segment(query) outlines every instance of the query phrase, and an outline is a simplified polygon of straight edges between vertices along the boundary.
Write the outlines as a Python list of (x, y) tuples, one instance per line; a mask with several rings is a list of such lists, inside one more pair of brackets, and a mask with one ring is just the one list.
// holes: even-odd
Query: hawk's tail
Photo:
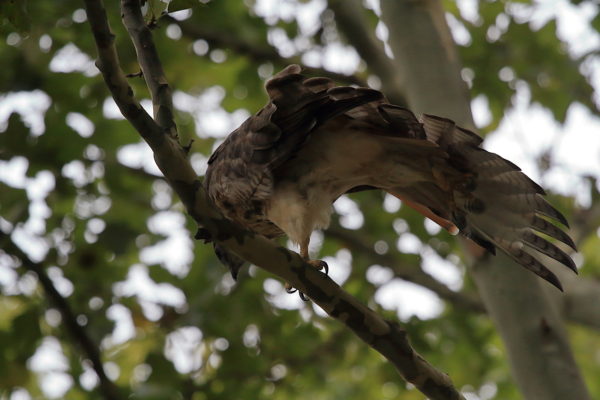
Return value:
[(493, 253), (496, 247), (502, 250), (512, 259), (562, 290), (561, 284), (555, 275), (533, 255), (538, 251), (558, 261), (576, 272), (576, 267), (570, 256), (555, 245), (537, 234), (542, 233), (566, 244), (576, 251), (575, 244), (569, 236), (550, 221), (554, 220), (568, 227), (568, 223), (564, 216), (543, 198), (544, 190), (523, 173), (516, 165), (495, 154), (480, 148), (481, 138), (473, 133), (458, 127), (450, 120), (424, 114), (422, 121), (428, 139), (433, 140), (446, 150), (450, 156), (449, 161), (458, 170), (465, 173), (466, 181), (459, 183), (453, 190), (454, 206), (450, 217), (463, 234)]
[[(408, 199), (408, 204), (450, 231), (457, 227), (461, 233), (492, 253), (498, 248), (518, 263), (562, 290), (561, 285), (557, 277), (536, 258), (536, 253), (542, 253), (558, 261), (577, 273), (576, 267), (569, 255), (539, 234), (553, 238), (576, 250), (573, 240), (552, 221), (558, 222), (568, 227), (565, 217), (543, 198), (544, 190), (524, 174), (517, 166), (496, 154), (488, 152), (480, 147), (482, 139), (474, 133), (459, 127), (452, 120), (424, 114), (421, 120), (427, 139), (439, 145), (449, 155), (447, 162), (451, 168), (441, 168), (438, 173), (441, 183), (437, 189), (438, 195), (420, 198), (418, 193), (431, 193), (431, 190), (411, 191), (412, 198)], [(449, 175), (445, 173), (449, 169), (456, 171)]]

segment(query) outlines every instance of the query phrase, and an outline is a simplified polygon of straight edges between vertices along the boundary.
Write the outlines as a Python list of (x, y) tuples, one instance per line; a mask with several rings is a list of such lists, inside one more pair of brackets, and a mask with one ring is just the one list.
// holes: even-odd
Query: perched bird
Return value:
[[(320, 270), (326, 265), (320, 260), (309, 260), (308, 248), (312, 230), (328, 227), (333, 202), (344, 193), (377, 188), (386, 191), (451, 232), (463, 234), (494, 255), (497, 247), (518, 263), (562, 290), (558, 278), (533, 255), (538, 251), (577, 271), (572, 259), (555, 245), (536, 234), (541, 232), (576, 249), (572, 239), (549, 220), (555, 220), (568, 227), (565, 217), (542, 198), (544, 190), (529, 178), (514, 164), (481, 148), (482, 138), (445, 118), (425, 114), (419, 119), (408, 109), (389, 104), (381, 92), (369, 88), (337, 87), (329, 78), (308, 78), (302, 75), (300, 65), (290, 65), (269, 80), (265, 85), (270, 99), (268, 104), (229, 135), (210, 157), (204, 183), (210, 198), (226, 217), (254, 232), (272, 238), (285, 234), (300, 247), (300, 255)], [(216, 246), (217, 256), (230, 267), (235, 278), (242, 261), (227, 250)]]

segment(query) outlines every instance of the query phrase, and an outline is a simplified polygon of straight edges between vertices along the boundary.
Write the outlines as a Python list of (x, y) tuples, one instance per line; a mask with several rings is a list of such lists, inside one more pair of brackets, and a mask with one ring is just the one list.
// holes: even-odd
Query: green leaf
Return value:
[(192, 9), (201, 5), (203, 4), (198, 0), (171, 0), (168, 4), (166, 11), (168, 13), (189, 9)]
[(30, 17), (27, 8), (27, 0), (3, 0), (0, 4), (0, 18), (2, 22), (0, 26), (5, 29), (2, 25), (7, 22), (20, 33), (27, 33), (30, 29)]

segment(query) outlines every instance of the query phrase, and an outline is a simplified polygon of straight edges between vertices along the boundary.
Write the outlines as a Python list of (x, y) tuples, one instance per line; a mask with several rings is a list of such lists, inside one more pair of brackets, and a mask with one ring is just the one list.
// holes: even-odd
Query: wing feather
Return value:
[[(396, 195), (423, 214), (451, 231), (458, 227), (461, 233), (493, 253), (497, 247), (518, 263), (559, 288), (560, 283), (554, 274), (535, 257), (540, 252), (577, 271), (573, 261), (565, 252), (538, 233), (560, 241), (575, 249), (574, 241), (550, 219), (569, 227), (566, 218), (543, 198), (544, 190), (511, 162), (480, 147), (483, 139), (473, 132), (457, 126), (451, 119), (425, 114), (418, 120), (410, 110), (387, 103), (381, 92), (367, 88), (337, 87), (329, 78), (306, 78), (298, 65), (291, 65), (271, 78), (266, 85), (269, 103), (232, 133), (210, 158), (205, 183), (210, 197), (233, 218), (254, 228), (245, 218), (248, 213), (261, 216), (262, 208), (272, 193), (274, 182), (283, 173), (289, 181), (296, 176), (319, 180), (320, 174), (306, 169), (317, 166), (323, 174), (334, 169), (338, 175), (326, 177), (327, 182), (345, 188), (339, 194), (359, 188), (380, 188)], [(347, 136), (362, 143), (342, 143)]]
[[(559, 288), (560, 284), (556, 276), (533, 255), (538, 252), (549, 256), (576, 272), (577, 270), (571, 258), (554, 244), (536, 234), (540, 232), (560, 241), (575, 249), (572, 239), (555, 225), (539, 216), (543, 216), (559, 222), (568, 227), (567, 219), (541, 196), (546, 194), (542, 187), (525, 175), (516, 165), (493, 153), (488, 152), (480, 147), (482, 139), (472, 132), (456, 126), (454, 122), (448, 119), (425, 114), (420, 119), (428, 140), (437, 144), (449, 154), (448, 165), (442, 169), (442, 175), (453, 168), (463, 173), (462, 183), (459, 175), (458, 181), (452, 182), (452, 174), (447, 178), (453, 188), (453, 200), (441, 216), (450, 220), (460, 229), (462, 234), (490, 251), (499, 248), (517, 262)], [(410, 115), (396, 112), (393, 117), (410, 119)], [(432, 209), (432, 201), (420, 203)], [(402, 126), (401, 122), (394, 122), (392, 126)], [(412, 192), (408, 191), (404, 195), (410, 197)]]

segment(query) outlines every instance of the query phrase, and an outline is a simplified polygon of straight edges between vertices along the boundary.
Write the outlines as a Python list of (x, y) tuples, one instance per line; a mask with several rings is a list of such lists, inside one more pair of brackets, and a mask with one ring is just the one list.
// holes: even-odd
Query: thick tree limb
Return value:
[(600, 308), (597, 301), (600, 297), (600, 281), (590, 277), (584, 277), (576, 275), (558, 266), (552, 270), (560, 280), (565, 291), (564, 293), (558, 293), (548, 290), (548, 295), (555, 303), (562, 316), (569, 319), (571, 321), (593, 329), (600, 330)]
[(489, 313), (504, 341), (514, 378), (526, 399), (547, 399), (556, 400), (570, 398), (586, 400), (590, 398), (572, 353), (563, 321), (552, 298), (562, 293), (550, 293), (542, 287), (543, 283), (527, 271), (512, 263), (503, 255), (499, 255), (496, 262), (475, 262), (473, 275), (484, 302), (489, 309)]
[[(212, 239), (223, 245), (248, 261), (282, 278), (307, 295), (331, 316), (341, 321), (358, 336), (392, 362), (404, 378), (432, 399), (465, 399), (454, 387), (448, 376), (438, 371), (413, 350), (408, 342), (405, 331), (395, 323), (384, 319), (345, 292), (327, 276), (307, 264), (298, 254), (281, 247), (261, 236), (245, 231), (224, 218), (210, 203), (184, 152), (172, 135), (165, 134), (162, 145), (153, 140), (149, 142), (154, 151), (157, 164), (186, 207), (190, 215), (210, 232)], [(130, 90), (127, 83), (112, 77), (112, 73), (122, 74), (115, 54), (114, 45), (111, 41), (106, 49), (105, 42), (98, 43), (103, 75), (112, 92), (116, 94)], [(99, 0), (85, 0), (89, 20), (97, 38), (103, 36), (102, 32), (110, 32), (106, 14)], [(142, 125), (136, 118), (147, 120), (143, 113), (125, 114), (135, 128)], [(144, 47), (137, 49), (139, 57), (152, 57), (152, 50)], [(131, 8), (131, 13), (139, 13), (139, 5), (133, 0), (123, 0), (125, 5), (138, 5)], [(117, 88), (111, 86), (116, 80), (125, 86)], [(140, 22), (138, 16), (132, 17), (133, 24)], [(124, 99), (115, 95), (115, 101), (119, 102)], [(142, 27), (132, 27), (136, 33)], [(126, 109), (129, 103), (119, 105)], [(144, 74), (148, 80), (153, 76)], [(141, 63), (143, 69), (147, 61)], [(124, 101), (131, 102), (127, 96)], [(145, 139), (145, 133), (139, 132)]]
[(67, 300), (58, 292), (53, 283), (46, 273), (45, 268), (42, 264), (33, 261), (16, 245), (10, 240), (10, 236), (0, 230), (0, 240), (4, 252), (19, 259), (24, 268), (35, 273), (46, 294), (53, 306), (57, 308), (61, 315), (66, 331), (79, 346), (83, 352), (84, 356), (91, 362), (93, 369), (98, 377), (100, 391), (104, 399), (110, 400), (121, 399), (122, 397), (117, 387), (107, 376), (102, 363), (98, 345), (94, 343), (83, 327), (77, 321), (76, 316)]
[[(513, 375), (526, 399), (562, 399), (566, 398), (589, 399), (588, 392), (570, 349), (563, 322), (557, 312), (557, 308), (547, 297), (538, 278), (501, 256), (475, 259), (471, 271), (485, 305), (506, 345)], [(395, 55), (395, 61), (405, 77), (411, 77), (406, 83), (408, 101), (416, 111), (432, 113), (449, 117), (468, 128), (474, 128), (465, 84), (460, 77), (460, 66), (448, 27), (445, 21), (443, 8), (439, 0), (409, 1), (382, 0), (383, 18), (390, 30), (390, 44)]]
[(386, 55), (383, 43), (376, 37), (373, 29), (369, 26), (365, 16), (365, 11), (359, 0), (329, 0), (329, 8), (334, 11), (337, 26), (340, 31), (355, 48), (361, 57), (367, 64), (371, 72), (377, 75), (385, 85), (385, 92), (391, 103), (402, 106), (407, 106), (407, 102), (403, 88), (403, 80), (398, 70), (391, 59)]
[[(385, 262), (401, 278), (421, 285), (435, 292), (442, 298), (456, 305), (475, 312), (484, 312), (485, 308), (478, 300), (452, 291), (429, 275), (423, 272), (419, 274), (412, 269), (404, 268), (396, 262), (392, 262), (391, 258), (384, 260), (387, 256), (381, 256), (364, 246), (357, 238), (353, 238), (348, 232), (332, 231), (333, 235), (346, 241), (351, 242), (353, 249), (368, 250), (373, 259), (379, 259), (381, 263)], [(598, 308), (590, 307), (587, 300), (600, 293), (597, 283), (592, 281), (583, 285), (568, 284), (575, 278), (569, 273), (561, 275), (561, 281), (572, 288), (567, 290), (560, 305), (564, 312), (566, 317), (573, 321), (595, 329), (600, 329), (598, 314)], [(147, 48), (150, 53), (145, 75), (158, 77), (157, 81), (163, 82), (164, 91), (159, 84), (154, 83), (153, 98), (165, 98), (155, 102), (155, 111), (159, 110), (163, 102), (167, 108), (171, 105), (170, 90), (153, 44), (151, 40), (150, 31), (144, 27), (133, 33), (138, 39), (136, 48)], [(353, 0), (341, 7), (338, 1), (333, 1), (329, 4), (336, 13), (338, 25), (351, 34), (364, 30), (369, 31), (363, 15), (358, 13), (358, 9), (353, 9)], [(233, 48), (243, 52), (251, 48), (249, 44), (245, 44), (232, 36), (228, 39), (222, 39), (227, 37), (205, 31), (200, 26), (184, 23), (179, 24), (191, 37), (206, 37), (225, 41), (220, 43), (232, 43)], [(379, 74), (389, 68), (392, 74), (395, 67), (391, 64), (395, 61), (387, 59), (380, 42), (371, 34), (371, 41), (364, 43), (357, 48), (369, 47), (369, 42), (381, 48), (369, 50), (374, 53), (379, 51), (379, 55), (364, 52), (363, 57), (368, 57), (372, 60), (376, 60), (380, 57), (386, 57), (386, 61), (369, 62), (369, 67)], [(600, 208), (592, 206), (589, 210), (575, 217), (574, 226), (593, 226), (598, 217)], [(122, 103), (130, 110), (145, 112), (133, 97), (122, 96)], [(117, 88), (123, 84), (128, 85), (126, 79), (121, 80), (119, 71), (113, 71), (109, 74), (114, 83), (113, 87)], [(137, 124), (143, 128), (142, 132), (152, 132), (155, 126), (148, 128), (148, 115)], [(271, 51), (277, 55), (282, 63), (290, 61), (280, 57), (274, 48), (256, 50), (259, 54), (266, 55)], [(422, 103), (427, 101), (421, 98), (428, 94), (415, 90), (410, 99), (417, 98), (418, 102)], [(388, 88), (393, 92), (398, 85), (398, 92), (402, 84), (391, 79), (394, 84), (386, 87), (386, 93)], [(128, 17), (130, 26), (135, 19), (129, 7), (128, 13), (124, 13), (124, 19)], [(110, 60), (117, 56), (112, 54), (110, 48), (104, 48), (106, 55)], [(101, 31), (100, 36), (112, 40), (112, 33)], [(589, 229), (584, 232), (575, 231), (573, 235), (575, 240), (585, 234)], [(171, 122), (166, 122), (166, 126), (172, 123), (172, 116), (168, 111), (164, 113)], [(165, 17), (169, 22), (180, 23), (170, 17)], [(454, 65), (450, 70), (458, 72), (458, 65)], [(136, 24), (144, 23), (138, 18)], [(431, 68), (440, 71), (434, 64)], [(121, 92), (113, 93), (113, 95), (121, 95)], [(583, 278), (578, 278), (575, 282), (580, 282)], [(163, 140), (157, 140), (159, 146)], [(463, 119), (471, 118), (463, 115)], [(160, 134), (154, 133), (160, 139)], [(445, 51), (441, 53), (453, 54)], [(450, 74), (447, 78), (452, 79)]]
[[(393, 250), (385, 254), (379, 254), (373, 250), (373, 241), (358, 234), (358, 232), (346, 230), (338, 226), (332, 226), (327, 231), (327, 236), (336, 239), (347, 246), (355, 254), (361, 255), (375, 263), (391, 268), (395, 276), (404, 280), (417, 284), (434, 292), (441, 298), (447, 301), (454, 306), (464, 310), (479, 313), (487, 313), (484, 305), (480, 298), (466, 293), (455, 292), (429, 274), (417, 267), (403, 263), (398, 257), (399, 253)], [(570, 321), (595, 330), (600, 330), (600, 307), (597, 307), (596, 299), (600, 298), (600, 281), (587, 277), (578, 276), (563, 268), (558, 268), (553, 271), (559, 278), (565, 290), (556, 300), (563, 316)], [(154, 180), (163, 178), (150, 174), (139, 168), (130, 167), (120, 164), (118, 166), (133, 174), (142, 178)], [(576, 220), (572, 229), (576, 230), (578, 225)], [(579, 237), (577, 231), (573, 234), (575, 238)]]
[[(257, 62), (271, 62), (276, 64), (281, 67), (291, 64), (302, 64), (301, 57), (282, 57), (274, 47), (261, 46), (251, 43), (233, 32), (229, 31), (216, 31), (209, 29), (190, 20), (179, 21), (167, 15), (163, 15), (160, 20), (178, 25), (181, 29), (184, 36), (194, 40), (203, 39), (212, 47), (228, 49), (242, 55), (244, 55)], [(367, 86), (365, 80), (355, 75), (351, 75), (338, 73), (321, 68), (310, 68), (316, 75), (327, 77), (339, 82), (361, 86)]]
[[(555, 270), (565, 289), (565, 294), (564, 298), (558, 300), (563, 314), (572, 321), (600, 330), (600, 307), (598, 307), (597, 301), (600, 297), (600, 281), (591, 277), (575, 276), (560, 269)], [(600, 203), (593, 201), (591, 205), (588, 209), (581, 210), (575, 213), (572, 218), (572, 225), (571, 233), (574, 240), (579, 246), (589, 235), (594, 233), (600, 224)]]
[(393, 63), (395, 73), (401, 78), (401, 85), (411, 110), (417, 114), (428, 113), (452, 118), (458, 125), (469, 128), (474, 128), (470, 107), (470, 100), (467, 86), (460, 76), (461, 64), (448, 27), (445, 21), (445, 14), (439, 0), (408, 1), (395, 1), (382, 0), (382, 19), (390, 31), (389, 43), (394, 55)]
[(568, 294), (565, 299), (561, 303), (563, 313), (572, 321), (579, 323), (585, 326), (594, 328), (600, 331), (600, 308), (598, 305), (598, 300), (600, 297), (600, 281), (589, 279), (576, 279), (570, 274), (570, 278), (563, 279), (564, 287)]

